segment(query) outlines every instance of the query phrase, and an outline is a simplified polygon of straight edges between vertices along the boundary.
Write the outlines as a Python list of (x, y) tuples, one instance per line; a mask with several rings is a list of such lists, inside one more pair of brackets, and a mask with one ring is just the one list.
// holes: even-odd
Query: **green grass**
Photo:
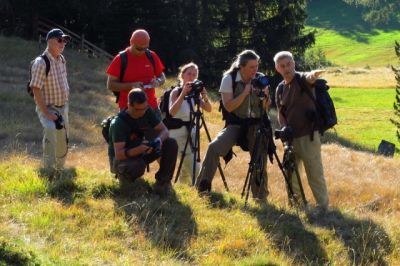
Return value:
[(315, 48), (320, 48), (324, 51), (328, 60), (335, 64), (343, 66), (360, 67), (380, 67), (398, 63), (395, 55), (394, 48), (395, 40), (400, 40), (400, 24), (394, 23), (378, 27), (374, 27), (362, 20), (362, 14), (360, 9), (348, 5), (341, 0), (324, 1), (322, 0), (314, 0), (309, 2), (307, 10), (308, 14), (307, 29), (317, 31)]
[[(149, 192), (152, 180), (140, 180), (121, 189), (116, 181), (106, 172), (78, 168), (65, 171), (53, 180), (42, 177), (33, 165), (25, 165), (21, 159), (13, 158), (0, 163), (0, 204), (2, 208), (0, 215), (0, 264), (49, 265), (101, 265), (105, 264), (132, 265), (142, 264), (163, 265), (261, 265), (352, 264), (355, 255), (355, 263), (383, 263), (393, 249), (384, 230), (371, 221), (355, 218), (349, 211), (332, 209), (325, 218), (316, 222), (302, 213), (273, 202), (266, 205), (255, 205), (251, 200), (245, 209), (243, 200), (234, 194), (214, 193), (209, 197), (199, 197), (193, 188), (182, 185), (175, 186), (175, 193), (163, 200)], [(28, 197), (26, 191), (12, 188), (24, 187), (36, 183), (41, 184), (32, 189)], [(19, 172), (25, 172), (22, 179)]]
[(397, 147), (399, 144), (396, 138), (396, 129), (389, 119), (394, 117), (393, 103), (395, 98), (395, 89), (362, 89), (340, 88), (334, 88), (329, 91), (335, 104), (339, 122), (335, 127), (338, 137), (351, 142), (356, 146), (363, 147), (369, 150), (376, 151), (381, 140), (384, 139), (396, 144)]
[(329, 61), (337, 65), (343, 66), (360, 67), (379, 67), (391, 65), (397, 65), (398, 61), (395, 54), (394, 48), (395, 40), (400, 40), (400, 30), (387, 32), (380, 30), (376, 30), (372, 33), (364, 32), (358, 32), (358, 35), (365, 39), (364, 41), (357, 40), (355, 37), (343, 35), (334, 30), (319, 28), (308, 28), (316, 30), (316, 39), (315, 48), (319, 48), (324, 51), (326, 56)]

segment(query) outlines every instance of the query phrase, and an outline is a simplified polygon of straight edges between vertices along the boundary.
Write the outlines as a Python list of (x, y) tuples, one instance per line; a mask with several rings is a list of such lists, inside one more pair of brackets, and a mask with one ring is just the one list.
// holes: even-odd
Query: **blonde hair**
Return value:
[(183, 74), (190, 68), (195, 68), (197, 72), (197, 76), (198, 74), (198, 66), (193, 62), (189, 62), (191, 63), (188, 63), (179, 67), (179, 73), (178, 75), (179, 85), (183, 85)]

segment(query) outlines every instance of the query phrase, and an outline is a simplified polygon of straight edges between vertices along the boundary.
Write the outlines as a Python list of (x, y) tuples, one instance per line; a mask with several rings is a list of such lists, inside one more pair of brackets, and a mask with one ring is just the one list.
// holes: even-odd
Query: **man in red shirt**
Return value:
[[(157, 100), (155, 92), (155, 88), (165, 83), (164, 66), (157, 54), (153, 51), (148, 50), (150, 39), (149, 34), (144, 29), (138, 29), (133, 32), (130, 41), (130, 46), (125, 49), (127, 57), (127, 66), (122, 78), (120, 81), (121, 63), (121, 53), (118, 54), (113, 60), (106, 71), (108, 75), (107, 86), (108, 89), (114, 92), (120, 92), (118, 103), (120, 111), (127, 108), (127, 100), (129, 91), (133, 88), (142, 88), (145, 92), (147, 96), (149, 106), (156, 111), (156, 113), (160, 114), (157, 104)], [(148, 58), (152, 56), (153, 62)]]

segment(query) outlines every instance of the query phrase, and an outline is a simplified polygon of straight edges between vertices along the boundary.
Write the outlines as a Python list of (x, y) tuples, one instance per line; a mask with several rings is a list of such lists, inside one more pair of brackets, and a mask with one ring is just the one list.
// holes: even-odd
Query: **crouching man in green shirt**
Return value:
[[(111, 170), (117, 177), (120, 181), (124, 180), (128, 180), (132, 181), (144, 174), (147, 165), (160, 157), (160, 166), (158, 171), (155, 176), (156, 182), (153, 191), (161, 196), (168, 194), (171, 189), (171, 181), (175, 168), (178, 147), (175, 139), (169, 138), (169, 134), (167, 129), (152, 109), (148, 107), (147, 97), (143, 90), (137, 88), (130, 91), (128, 97), (128, 108), (122, 111), (112, 120), (110, 128), (109, 154)], [(157, 134), (155, 138), (147, 141), (144, 136), (153, 131)]]

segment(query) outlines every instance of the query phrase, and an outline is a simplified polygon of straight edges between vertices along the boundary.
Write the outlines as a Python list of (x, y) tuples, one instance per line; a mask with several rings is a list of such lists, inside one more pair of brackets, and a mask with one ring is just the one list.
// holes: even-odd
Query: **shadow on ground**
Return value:
[(73, 204), (75, 199), (80, 196), (79, 194), (83, 193), (85, 189), (79, 186), (75, 183), (75, 178), (77, 175), (76, 168), (68, 168), (57, 172), (44, 169), (40, 168), (38, 175), (43, 178), (47, 178), (49, 180), (48, 185), (47, 191), (50, 196), (60, 201), (64, 204), (69, 205)]
[(187, 250), (190, 243), (191, 238), (197, 234), (197, 226), (191, 208), (187, 205), (181, 203), (174, 190), (167, 198), (162, 198), (152, 193), (152, 188), (149, 183), (141, 178), (133, 182), (123, 182), (120, 186), (114, 193), (114, 197), (116, 208), (124, 211), (127, 222), (133, 227), (138, 225), (144, 232), (147, 238), (157, 247), (163, 249), (172, 249), (175, 253), (175, 257), (189, 262), (195, 260), (187, 254)]
[(347, 249), (349, 261), (352, 261), (354, 265), (388, 265), (388, 262), (385, 260), (385, 256), (391, 253), (393, 249), (391, 241), (388, 235), (381, 226), (376, 224), (371, 220), (366, 220), (358, 219), (342, 214), (338, 209), (333, 209), (322, 215), (316, 216), (308, 215), (309, 222), (314, 225), (326, 228), (333, 231), (338, 238), (343, 242)]

